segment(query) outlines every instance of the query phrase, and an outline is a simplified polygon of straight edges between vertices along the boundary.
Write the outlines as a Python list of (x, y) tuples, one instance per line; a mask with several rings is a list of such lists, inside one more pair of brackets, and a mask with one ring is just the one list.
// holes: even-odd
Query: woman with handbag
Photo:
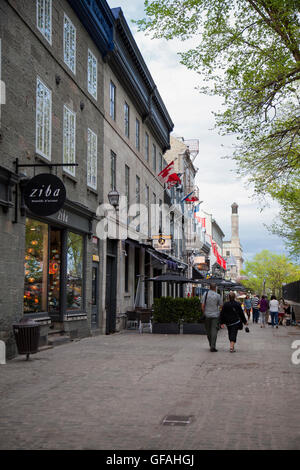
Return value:
[(229, 296), (229, 301), (224, 303), (220, 316), (220, 324), (222, 325), (226, 324), (228, 331), (228, 335), (230, 343), (230, 352), (235, 352), (235, 344), (237, 340), (237, 336), (238, 330), (243, 330), (243, 324), (248, 325), (248, 323), (243, 311), (240, 303), (235, 300), (235, 293), (230, 291)]

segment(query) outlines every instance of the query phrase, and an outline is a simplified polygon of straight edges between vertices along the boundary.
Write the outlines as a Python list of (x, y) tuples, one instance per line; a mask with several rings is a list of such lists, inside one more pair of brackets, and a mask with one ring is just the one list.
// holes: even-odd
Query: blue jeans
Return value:
[(271, 323), (273, 328), (274, 326), (274, 322), (275, 320), (275, 325), (278, 326), (278, 312), (270, 312), (271, 316)]
[(253, 308), (252, 311), (253, 319), (253, 323), (256, 322), (254, 323), (258, 323), (259, 315), (259, 310), (257, 308)]

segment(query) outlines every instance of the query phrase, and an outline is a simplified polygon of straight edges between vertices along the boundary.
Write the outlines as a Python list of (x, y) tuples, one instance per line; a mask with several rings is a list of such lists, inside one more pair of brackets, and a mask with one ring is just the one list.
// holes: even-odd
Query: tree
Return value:
[[(288, 185), (291, 194), (299, 188), (300, 162), (300, 100), (299, 91), (300, 69), (300, 0), (145, 0), (146, 18), (137, 22), (140, 29), (158, 38), (179, 38), (183, 40), (193, 37), (198, 41), (195, 47), (180, 54), (182, 63), (201, 74), (205, 82), (213, 85), (198, 87), (201, 92), (220, 95), (224, 98), (225, 112), (215, 114), (216, 124), (224, 134), (233, 133), (238, 137), (233, 155), (240, 175), (247, 176), (249, 182), (253, 184), (255, 193), (259, 196), (270, 194), (284, 206), (285, 200), (282, 193), (274, 191), (274, 187), (284, 188)], [(297, 236), (295, 248), (293, 235), (289, 240), (293, 252), (297, 254), (300, 242)], [(293, 221), (293, 209), (289, 213), (289, 206), (285, 211), (285, 220)]]
[(255, 255), (252, 262), (246, 261), (245, 268), (242, 272), (243, 275), (247, 276), (248, 280), (242, 280), (241, 283), (247, 288), (252, 290), (252, 291), (261, 295), (265, 286), (265, 291), (274, 294), (278, 297), (281, 297), (282, 293), (282, 284), (292, 282), (300, 279), (300, 267), (292, 263), (286, 256), (274, 254), (267, 250), (263, 250), (263, 251)]

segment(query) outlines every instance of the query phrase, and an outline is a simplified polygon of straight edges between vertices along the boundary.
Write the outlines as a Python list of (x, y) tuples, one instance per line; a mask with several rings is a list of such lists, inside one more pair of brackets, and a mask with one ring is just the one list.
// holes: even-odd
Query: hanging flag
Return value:
[(168, 186), (168, 188), (172, 188), (171, 187), (176, 185), (177, 184), (181, 184), (181, 180), (178, 175), (179, 174), (173, 173), (169, 175), (167, 180), (166, 182)]
[(194, 206), (194, 210), (195, 214), (197, 212), (199, 212), (200, 208), (200, 204)]
[(195, 196), (191, 196), (193, 197), (190, 197), (184, 200), (187, 202), (197, 202), (199, 199)]
[(180, 202), (182, 203), (183, 202), (188, 198), (195, 192), (193, 191), (191, 192), (182, 199), (181, 200)]
[(166, 181), (170, 174), (174, 169), (174, 161), (172, 161), (157, 175), (164, 181), (162, 182), (168, 182)]

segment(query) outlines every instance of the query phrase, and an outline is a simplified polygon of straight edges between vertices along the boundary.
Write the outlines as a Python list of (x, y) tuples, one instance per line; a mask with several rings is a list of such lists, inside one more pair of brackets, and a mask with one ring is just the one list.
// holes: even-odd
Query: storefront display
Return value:
[[(26, 218), (26, 232), (25, 263), (24, 261), (25, 273), (24, 313), (33, 313), (48, 312), (50, 316), (52, 314), (61, 316), (69, 311), (83, 311), (84, 307), (83, 302), (83, 267), (84, 249), (83, 236), (64, 229), (57, 228), (45, 223), (40, 222), (33, 219)], [(65, 311), (62, 312), (63, 307)]]

